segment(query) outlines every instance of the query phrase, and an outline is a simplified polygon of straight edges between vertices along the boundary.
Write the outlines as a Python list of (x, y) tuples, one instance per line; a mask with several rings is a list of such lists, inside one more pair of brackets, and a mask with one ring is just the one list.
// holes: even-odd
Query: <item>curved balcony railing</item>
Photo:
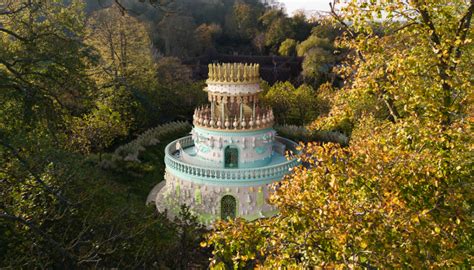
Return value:
[[(281, 179), (284, 175), (288, 173), (290, 168), (298, 165), (298, 160), (294, 158), (278, 164), (257, 168), (233, 169), (202, 167), (189, 164), (184, 162), (177, 157), (176, 158), (177, 144), (181, 148), (185, 148), (194, 145), (194, 143), (190, 136), (188, 136), (174, 141), (167, 146), (165, 150), (165, 163), (167, 167), (182, 173), (205, 180), (217, 182), (240, 181), (244, 182), (252, 181), (275, 180)], [(297, 152), (295, 149), (296, 143), (281, 137), (276, 137), (277, 141), (286, 145), (287, 149)]]
[(255, 114), (255, 119), (253, 116), (240, 118), (239, 114), (227, 116), (223, 119), (219, 116), (212, 118), (211, 115), (211, 108), (208, 106), (204, 106), (206, 107), (196, 108), (193, 117), (193, 123), (195, 126), (218, 129), (233, 130), (244, 130), (261, 129), (265, 128), (272, 127), (274, 123), (274, 117), (272, 109), (259, 109)]

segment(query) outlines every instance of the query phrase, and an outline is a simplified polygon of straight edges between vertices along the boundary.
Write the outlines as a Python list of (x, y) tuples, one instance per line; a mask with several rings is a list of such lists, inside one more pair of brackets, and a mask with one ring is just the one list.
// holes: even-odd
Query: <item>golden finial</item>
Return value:
[(226, 64), (224, 64), (224, 81), (227, 82), (228, 82), (228, 65)]
[(208, 65), (207, 66), (209, 70), (207, 73), (207, 78), (208, 76), (210, 80), (212, 77), (212, 64), (210, 64)]
[(244, 76), (243, 81), (247, 81), (248, 79), (248, 70), (246, 62), (244, 65), (244, 69), (243, 76)]
[(213, 72), (212, 76), (213, 75), (212, 79), (217, 81), (218, 79), (218, 74), (217, 65), (215, 64), (212, 65)]
[(241, 80), (241, 66), (240, 62), (237, 66), (236, 82), (240, 82)]
[(230, 69), (230, 82), (234, 82), (234, 76), (235, 78), (234, 73), (235, 75), (235, 69), (233, 68), (233, 64)]
[(209, 64), (208, 78), (208, 82), (235, 83), (255, 83), (259, 81), (259, 64), (254, 63), (250, 64), (236, 63), (224, 63), (222, 64)]

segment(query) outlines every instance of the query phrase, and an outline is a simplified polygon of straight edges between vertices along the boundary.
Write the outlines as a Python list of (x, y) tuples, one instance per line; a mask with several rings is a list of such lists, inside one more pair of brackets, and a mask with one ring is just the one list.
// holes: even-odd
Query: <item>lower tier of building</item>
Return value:
[(155, 201), (158, 211), (167, 211), (170, 217), (176, 216), (179, 212), (183, 204), (188, 206), (192, 214), (198, 217), (198, 220), (205, 225), (210, 225), (214, 220), (239, 217), (249, 220), (253, 220), (259, 218), (272, 216), (277, 213), (277, 209), (272, 205), (269, 204), (267, 200), (273, 188), (271, 184), (266, 184), (250, 186), (218, 186), (199, 184), (183, 179), (175, 175), (171, 172), (167, 171), (165, 175), (166, 184), (157, 194)]
[[(187, 149), (194, 146), (190, 138), (186, 137), (170, 143), (165, 150), (165, 162), (166, 166), (165, 183), (161, 189), (157, 192), (155, 200), (156, 206), (159, 211), (167, 211), (170, 217), (177, 216), (183, 204), (188, 206), (191, 212), (196, 215), (201, 223), (208, 225), (214, 221), (220, 219), (239, 217), (251, 220), (275, 215), (278, 211), (273, 205), (269, 204), (268, 199), (275, 186), (273, 184), (281, 180), (298, 163), (295, 158), (287, 159), (279, 153), (273, 152), (272, 161), (268, 165), (257, 168), (234, 168), (204, 167), (189, 162), (182, 153)], [(287, 150), (295, 150), (296, 143), (277, 136), (278, 143), (284, 143)]]

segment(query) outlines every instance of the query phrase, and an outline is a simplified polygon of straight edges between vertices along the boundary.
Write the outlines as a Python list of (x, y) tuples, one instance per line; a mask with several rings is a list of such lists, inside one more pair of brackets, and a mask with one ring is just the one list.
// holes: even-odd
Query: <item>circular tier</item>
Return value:
[(264, 129), (272, 127), (274, 123), (274, 117), (272, 109), (268, 108), (258, 108), (253, 111), (250, 107), (248, 110), (246, 105), (242, 110), (242, 114), (238, 109), (233, 111), (228, 109), (223, 113), (219, 113), (220, 108), (214, 106), (214, 113), (211, 106), (205, 106), (198, 108), (196, 108), (193, 117), (193, 122), (194, 126), (208, 129), (232, 131), (243, 131)]
[(272, 160), (268, 165), (257, 168), (233, 169), (223, 168), (214, 163), (197, 164), (198, 157), (186, 157), (184, 153), (195, 146), (191, 135), (174, 141), (166, 146), (165, 153), (166, 172), (165, 177), (166, 184), (155, 194), (155, 202), (159, 211), (166, 211), (171, 218), (180, 212), (180, 206), (184, 204), (189, 206), (193, 214), (197, 216), (200, 222), (207, 225), (218, 219), (225, 219), (229, 217), (240, 217), (249, 220), (272, 216), (277, 213), (277, 209), (268, 203), (267, 199), (273, 189), (272, 183), (280, 181), (298, 162), (296, 158), (286, 159), (285, 154), (285, 149), (297, 154), (296, 143), (281, 137), (275, 137), (275, 141), (284, 148), (274, 149)]
[(207, 82), (208, 86), (205, 89), (207, 92), (215, 94), (223, 94), (239, 96), (249, 94), (256, 94), (262, 91), (258, 83), (253, 83), (239, 84), (232, 82), (228, 83), (222, 82)]
[(277, 213), (277, 209), (266, 200), (273, 191), (271, 184), (264, 184), (252, 186), (239, 186), (225, 187), (200, 184), (190, 181), (183, 177), (175, 174), (167, 169), (165, 173), (165, 183), (155, 195), (152, 199), (155, 203), (158, 210), (162, 212), (167, 211), (167, 215), (172, 219), (180, 213), (183, 203), (188, 206), (201, 223), (209, 226), (216, 220), (226, 218), (226, 214), (224, 209), (228, 203), (223, 203), (229, 199), (234, 202), (231, 217), (240, 217), (249, 220), (265, 217), (271, 217)]
[(284, 155), (287, 150), (295, 154), (296, 143), (281, 137), (275, 137), (276, 141), (283, 147), (274, 150), (269, 163), (265, 166), (250, 168), (226, 168), (216, 162), (203, 162), (198, 156), (187, 156), (184, 154), (187, 149), (192, 149), (195, 145), (190, 135), (172, 142), (165, 148), (165, 162), (167, 170), (187, 180), (202, 184), (229, 186), (246, 186), (271, 183), (282, 178), (290, 169), (298, 164), (296, 158), (288, 160)]
[(213, 166), (232, 168), (250, 168), (264, 166), (271, 162), (273, 153), (275, 147), (275, 131), (271, 128), (245, 132), (241, 131), (234, 132), (230, 131), (220, 131), (208, 130), (196, 127), (191, 131), (194, 146), (183, 153), (183, 155), (196, 155), (195, 161), (198, 162), (197, 158), (203, 159), (204, 163), (198, 163), (206, 166), (206, 162), (212, 162)]

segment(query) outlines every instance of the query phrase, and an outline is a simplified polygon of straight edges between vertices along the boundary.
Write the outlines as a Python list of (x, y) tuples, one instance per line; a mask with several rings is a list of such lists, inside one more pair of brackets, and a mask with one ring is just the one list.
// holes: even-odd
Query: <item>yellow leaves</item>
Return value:
[(345, 244), (348, 236), (346, 233), (341, 233), (343, 234), (340, 234), (336, 236), (339, 243), (341, 244)]
[[(443, 261), (456, 262), (447, 250), (460, 249), (467, 242), (465, 228), (469, 219), (461, 209), (466, 205), (465, 193), (456, 190), (459, 177), (467, 168), (464, 141), (459, 141), (456, 136), (464, 136), (465, 129), (451, 129), (449, 134), (457, 152), (450, 153), (457, 156), (449, 161), (453, 164), (449, 168), (456, 178), (447, 173), (443, 179), (436, 178), (436, 173), (447, 169), (442, 160), (445, 154), (438, 153), (442, 131), (436, 124), (411, 118), (401, 120), (396, 125), (365, 118), (352, 134), (351, 144), (345, 148), (315, 145), (302, 149), (306, 158), (321, 160), (316, 167), (296, 171), (283, 185), (275, 196), (279, 198), (278, 207), (284, 208), (280, 216), (275, 218), (268, 232), (270, 236), (265, 236), (265, 248), (255, 253), (267, 258), (263, 265), (277, 268), (283, 264), (297, 265), (291, 255), (300, 252), (306, 256), (308, 265), (335, 266), (344, 259), (350, 258), (350, 247), (363, 252), (368, 263), (384, 268), (396, 265), (409, 259), (412, 267), (424, 265), (427, 261), (417, 255), (431, 253), (436, 262)], [(443, 207), (451, 218), (435, 216), (436, 202), (445, 191), (443, 182), (449, 184), (454, 193), (446, 198)], [(324, 245), (324, 251), (310, 244), (304, 248), (305, 240)], [(456, 237), (460, 242), (452, 241)], [(463, 181), (470, 180), (466, 176)]]
[[(222, 262), (220, 262), (214, 265), (212, 264), (212, 260), (211, 262), (211, 266), (210, 268), (214, 270), (223, 270), (227, 269), (226, 265)], [(214, 259), (213, 262), (216, 262)]]
[(455, 46), (457, 46), (461, 45), (462, 41), (460, 39), (456, 39), (456, 41), (454, 43)]
[(329, 183), (330, 187), (335, 190), (337, 190), (337, 186), (336, 177), (333, 175), (331, 175), (331, 179)]
[(421, 212), (421, 216), (426, 216), (427, 212), (428, 214), (430, 210), (428, 209), (426, 209)]

